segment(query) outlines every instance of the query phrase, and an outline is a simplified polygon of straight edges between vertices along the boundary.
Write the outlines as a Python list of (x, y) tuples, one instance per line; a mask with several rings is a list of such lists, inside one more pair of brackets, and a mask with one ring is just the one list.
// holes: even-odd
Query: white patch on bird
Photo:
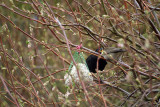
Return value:
[[(92, 82), (93, 80), (93, 78), (86, 65), (81, 63), (79, 63), (77, 64), (77, 68), (78, 68), (81, 80), (85, 82)], [(73, 84), (73, 80), (74, 82), (79, 84), (80, 82), (77, 72), (76, 68), (74, 65), (71, 69), (71, 71), (64, 76), (65, 84), (68, 86)]]

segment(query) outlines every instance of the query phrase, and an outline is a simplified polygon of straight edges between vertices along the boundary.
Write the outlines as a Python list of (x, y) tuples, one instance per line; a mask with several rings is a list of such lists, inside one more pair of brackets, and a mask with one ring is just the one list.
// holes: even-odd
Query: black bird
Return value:
[[(95, 73), (96, 73), (97, 64), (98, 56), (92, 55), (90, 55), (86, 60), (86, 62), (90, 72)], [(108, 62), (104, 59), (100, 58), (98, 64), (98, 70), (99, 70), (103, 71), (107, 63)], [(102, 49), (101, 47), (101, 49), (97, 49), (96, 52), (101, 53)]]
[(99, 61), (98, 64), (98, 70), (99, 70), (103, 71), (105, 67), (107, 64), (107, 60), (111, 60), (110, 56), (111, 57), (116, 60), (118, 61), (121, 57), (123, 52), (125, 52), (125, 51), (124, 49), (109, 47), (111, 48), (106, 48), (104, 51), (103, 48), (98, 49), (95, 51), (101, 54), (101, 52), (104, 57), (104, 59), (100, 58), (99, 60), (98, 59), (98, 56), (92, 55), (89, 56), (86, 60), (86, 62), (90, 72), (95, 73), (96, 73), (97, 65), (97, 59), (98, 61)]

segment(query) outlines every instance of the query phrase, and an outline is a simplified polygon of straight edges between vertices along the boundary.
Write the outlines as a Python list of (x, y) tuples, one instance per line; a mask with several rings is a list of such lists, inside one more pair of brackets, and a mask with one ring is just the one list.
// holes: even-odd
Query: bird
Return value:
[[(98, 56), (94, 55), (92, 55), (88, 56), (88, 58), (86, 60), (86, 61), (89, 71), (93, 73), (98, 73), (96, 72), (97, 64)], [(107, 63), (108, 62), (104, 59), (100, 58), (98, 64), (98, 70), (102, 70), (100, 71), (104, 70), (105, 67)], [(96, 53), (97, 52), (101, 54), (103, 49), (101, 47), (100, 49), (96, 49)]]
[[(96, 72), (97, 66), (97, 60), (98, 62), (98, 70), (103, 71), (106, 65), (107, 65), (107, 61), (112, 60), (113, 57), (114, 59), (115, 60), (120, 59), (121, 53), (125, 52), (124, 51), (123, 49), (117, 48), (105, 48), (107, 49), (99, 48), (101, 49), (96, 49), (96, 53), (97, 52), (103, 56), (103, 58), (99, 58), (99, 59), (98, 61), (98, 56), (94, 55), (90, 55), (86, 60), (86, 64), (84, 63), (77, 63), (77, 67), (79, 71), (80, 75), (80, 77), (83, 81), (88, 82), (97, 81), (99, 80), (97, 80), (93, 77), (92, 77), (91, 73), (98, 73)], [(78, 83), (79, 85), (79, 78), (77, 72), (76, 66), (74, 65), (73, 65), (69, 73), (66, 73), (64, 77), (66, 87), (67, 86), (69, 86), (74, 83)], [(100, 83), (104, 83), (103, 80), (100, 79)]]
[(121, 59), (122, 53), (125, 52), (125, 49), (110, 47), (108, 48), (104, 48), (106, 49), (100, 48), (101, 49), (96, 49), (96, 52), (100, 53), (101, 55), (102, 53), (103, 58), (99, 58), (99, 59), (98, 61), (98, 56), (94, 55), (89, 55), (87, 59), (86, 60), (87, 65), (90, 72), (94, 73), (98, 73), (96, 72), (97, 66), (97, 60), (98, 62), (98, 70), (103, 71), (106, 65), (107, 65), (107, 61), (111, 61), (112, 59), (113, 57), (113, 59), (119, 61), (117, 60)]

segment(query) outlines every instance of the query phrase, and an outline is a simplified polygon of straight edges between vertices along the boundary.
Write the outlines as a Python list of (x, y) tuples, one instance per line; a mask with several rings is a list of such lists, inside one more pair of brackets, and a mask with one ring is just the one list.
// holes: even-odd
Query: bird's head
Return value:
[(101, 54), (103, 53), (104, 49), (102, 47), (98, 49), (96, 49), (96, 53), (97, 52)]

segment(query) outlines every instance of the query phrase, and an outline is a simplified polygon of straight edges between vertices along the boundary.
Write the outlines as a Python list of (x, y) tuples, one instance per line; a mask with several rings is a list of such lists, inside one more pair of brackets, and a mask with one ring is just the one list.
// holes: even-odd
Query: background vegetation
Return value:
[[(133, 106), (148, 106), (146, 107), (160, 106), (160, 30), (160, 1), (158, 0), (1, 0), (0, 5), (0, 107), (18, 106), (16, 107), (24, 106), (38, 106), (43, 107), (62, 106), (78, 106), (82, 107), (89, 106), (101, 107), (106, 106), (112, 107), (117, 106), (123, 106), (128, 107)], [(123, 63), (119, 64), (108, 64), (103, 73), (101, 72), (95, 75), (99, 75), (103, 80), (109, 83), (102, 86), (97, 84), (93, 84), (77, 87), (76, 85), (71, 87), (66, 87), (64, 83), (64, 76), (73, 58), (73, 53), (77, 51), (83, 52), (85, 59), (89, 54), (93, 54), (95, 49), (100, 47), (101, 43), (107, 47), (120, 47), (127, 50), (122, 59)], [(76, 47), (82, 44), (82, 47), (78, 50)]]

